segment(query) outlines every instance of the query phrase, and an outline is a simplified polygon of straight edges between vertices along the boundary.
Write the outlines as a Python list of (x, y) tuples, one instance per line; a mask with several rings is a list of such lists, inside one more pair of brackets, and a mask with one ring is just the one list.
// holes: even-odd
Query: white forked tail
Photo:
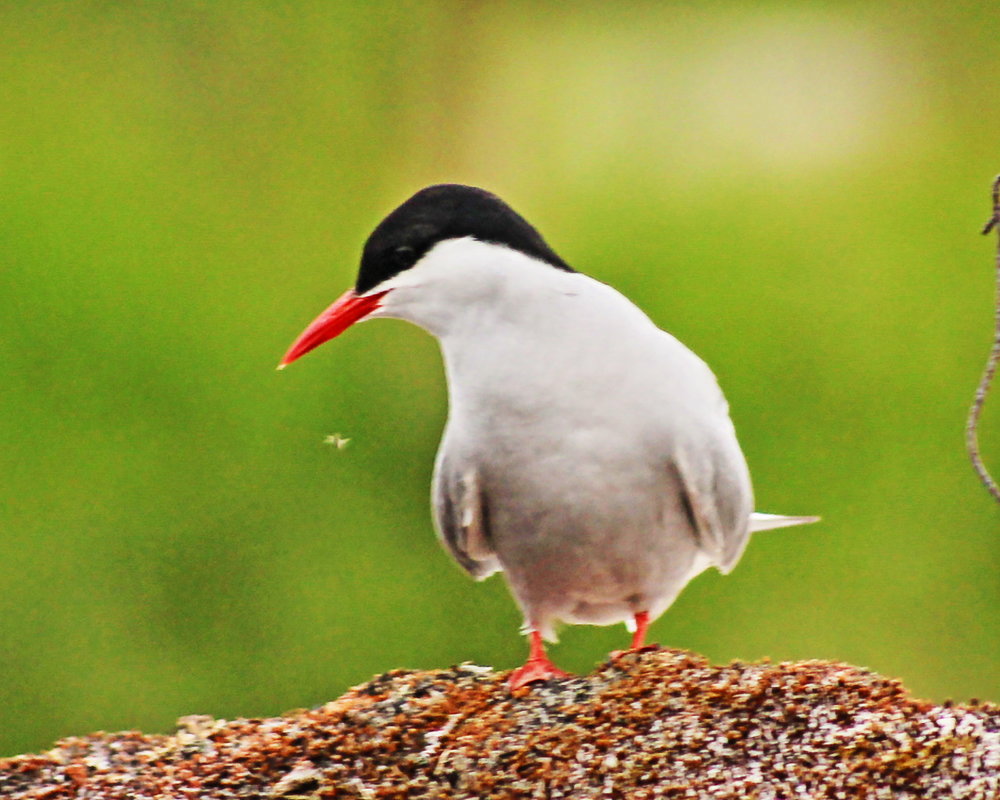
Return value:
[(754, 532), (785, 527), (797, 525), (813, 523), (819, 521), (821, 518), (817, 516), (788, 516), (753, 512), (750, 517), (750, 531)]

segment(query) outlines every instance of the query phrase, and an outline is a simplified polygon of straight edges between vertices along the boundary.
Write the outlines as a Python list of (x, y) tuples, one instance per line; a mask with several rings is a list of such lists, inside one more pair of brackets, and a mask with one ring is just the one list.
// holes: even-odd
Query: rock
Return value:
[(898, 682), (852, 666), (832, 662), (764, 663), (712, 666), (696, 654), (663, 649), (627, 655), (587, 676), (532, 685), (510, 694), (503, 674), (470, 664), (433, 672), (391, 671), (323, 706), (270, 719), (213, 720), (207, 717), (185, 717), (173, 735), (103, 734), (63, 740), (47, 753), (0, 760), (0, 798), (287, 798), (615, 798), (753, 798), (763, 800), (786, 798), (947, 798), (951, 800), (997, 800), (1000, 796), (1000, 707), (991, 705), (943, 706), (912, 699)]

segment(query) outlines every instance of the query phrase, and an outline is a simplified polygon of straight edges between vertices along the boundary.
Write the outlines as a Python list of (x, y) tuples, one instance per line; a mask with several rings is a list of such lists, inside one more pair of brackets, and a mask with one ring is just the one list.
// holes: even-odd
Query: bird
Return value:
[(438, 184), (421, 189), (391, 212), (374, 229), (363, 246), (356, 282), (301, 333), (280, 361), (279, 370), (359, 322), (381, 318), (405, 319), (438, 340), (445, 368), (449, 410), (431, 481), (436, 536), (456, 562), (477, 581), (501, 571), (522, 614), (529, 643), (528, 659), (507, 678), (510, 689), (567, 675), (547, 657), (544, 641), (556, 641), (557, 624), (625, 624), (632, 633), (630, 652), (644, 649), (647, 629), (692, 578), (711, 566), (727, 574), (741, 557), (751, 532), (813, 522), (817, 517), (754, 513), (750, 474), (717, 380), (707, 364), (614, 288), (574, 269), (555, 252), (532, 225), (495, 194), (472, 185)]

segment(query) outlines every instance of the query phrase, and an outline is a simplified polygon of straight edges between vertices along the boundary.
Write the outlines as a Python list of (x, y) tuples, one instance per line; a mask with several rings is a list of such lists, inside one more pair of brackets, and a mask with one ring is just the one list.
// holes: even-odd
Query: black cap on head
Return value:
[(455, 184), (441, 184), (422, 189), (388, 215), (374, 230), (365, 244), (355, 290), (359, 295), (411, 267), (437, 243), (449, 239), (468, 237), (484, 242), (502, 245), (566, 271), (574, 271), (546, 243), (536, 229), (498, 197), (482, 189)]

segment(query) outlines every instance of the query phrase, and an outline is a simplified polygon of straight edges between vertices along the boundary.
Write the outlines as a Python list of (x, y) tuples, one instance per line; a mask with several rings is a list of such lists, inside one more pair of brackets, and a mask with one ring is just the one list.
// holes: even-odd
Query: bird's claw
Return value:
[(545, 659), (529, 659), (524, 665), (512, 671), (508, 679), (508, 686), (511, 691), (518, 689), (530, 683), (543, 681), (553, 678), (569, 678), (570, 674), (557, 668), (552, 662)]
[(635, 648), (630, 648), (623, 650), (615, 650), (610, 653), (610, 659), (613, 661), (617, 660), (626, 655), (638, 653), (656, 652), (662, 649), (662, 646), (658, 643), (651, 643)]

